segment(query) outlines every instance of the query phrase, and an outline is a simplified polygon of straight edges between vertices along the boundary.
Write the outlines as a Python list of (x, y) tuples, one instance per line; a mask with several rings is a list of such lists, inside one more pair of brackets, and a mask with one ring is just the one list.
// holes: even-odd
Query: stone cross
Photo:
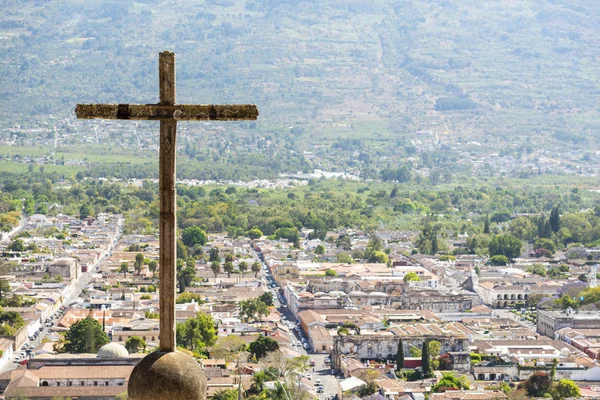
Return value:
[(175, 53), (166, 51), (159, 54), (159, 86), (160, 100), (158, 104), (78, 104), (75, 111), (78, 119), (91, 119), (95, 118), (137, 120), (160, 120), (159, 177), (160, 205), (160, 251), (159, 255), (160, 299), (160, 352), (174, 352), (176, 344), (176, 317), (175, 313), (176, 279), (176, 165), (176, 131), (177, 121), (222, 120), (256, 120), (259, 113), (256, 105), (176, 105), (175, 66)]

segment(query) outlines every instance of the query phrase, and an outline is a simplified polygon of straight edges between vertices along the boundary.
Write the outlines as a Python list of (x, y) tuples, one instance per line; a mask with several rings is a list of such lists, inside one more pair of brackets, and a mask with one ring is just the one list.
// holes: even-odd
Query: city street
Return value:
[[(308, 372), (311, 376), (310, 381), (316, 390), (316, 384), (319, 379), (324, 389), (323, 393), (318, 393), (318, 398), (321, 399), (331, 398), (337, 394), (337, 386), (338, 380), (334, 374), (332, 374), (328, 364), (324, 364), (327, 354), (311, 354), (311, 350), (307, 351), (302, 347), (302, 336), (295, 330), (293, 330), (294, 340), (301, 345), (294, 349), (301, 355), (308, 355), (311, 361), (315, 361), (315, 366), (310, 368)], [(293, 322), (293, 326), (298, 326), (298, 322), (288, 308), (284, 306), (278, 295), (282, 290), (276, 283), (270, 274), (269, 270), (265, 268), (265, 264), (261, 262), (263, 267), (262, 274), (262, 283), (267, 290), (274, 294), (274, 305), (285, 320)], [(273, 289), (272, 285), (276, 285)]]

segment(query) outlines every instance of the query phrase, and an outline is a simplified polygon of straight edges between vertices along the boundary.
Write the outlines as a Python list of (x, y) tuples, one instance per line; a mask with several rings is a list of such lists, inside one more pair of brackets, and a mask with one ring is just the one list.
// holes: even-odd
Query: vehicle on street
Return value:
[(324, 393), (324, 387), (322, 386), (317, 386), (316, 392), (319, 393)]

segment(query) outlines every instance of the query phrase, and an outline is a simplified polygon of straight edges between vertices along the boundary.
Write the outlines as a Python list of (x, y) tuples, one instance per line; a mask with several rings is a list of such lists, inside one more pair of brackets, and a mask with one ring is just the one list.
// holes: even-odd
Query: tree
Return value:
[(280, 228), (275, 231), (274, 236), (279, 239), (285, 239), (289, 242), (294, 244), (294, 247), (299, 247), (300, 241), (299, 233), (297, 228), (293, 227), (295, 228)]
[(269, 292), (265, 292), (257, 298), (268, 306), (272, 306), (274, 305), (273, 300), (273, 293)]
[(259, 229), (255, 227), (255, 228), (250, 229), (247, 233), (248, 238), (254, 240), (258, 239), (263, 236), (263, 232)]
[(421, 352), (422, 365), (423, 375), (426, 378), (430, 378), (433, 374), (433, 369), (431, 365), (431, 361), (429, 353), (429, 347), (427, 341), (423, 341)]
[(261, 371), (255, 372), (252, 377), (252, 381), (251, 390), (254, 393), (261, 393), (264, 389), (265, 383), (271, 379), (271, 378), (266, 371), (262, 370)]
[(210, 267), (215, 276), (215, 280), (216, 279), (221, 267), (220, 266), (220, 262), (215, 260), (211, 262), (211, 267)]
[(553, 232), (555, 233), (559, 232), (561, 228), (561, 224), (559, 207), (558, 205), (554, 207), (553, 207), (550, 214), (549, 220), (550, 226)]
[(527, 266), (525, 269), (526, 272), (532, 273), (538, 275), (542, 277), (546, 277), (547, 273), (546, 267), (544, 265), (540, 264), (532, 264), (534, 265)]
[(128, 353), (136, 353), (138, 352), (140, 348), (144, 351), (146, 350), (147, 344), (145, 340), (138, 336), (130, 336), (132, 337), (128, 338), (125, 344), (125, 348), (130, 352)]
[(323, 255), (325, 252), (325, 247), (321, 244), (320, 244), (315, 248), (314, 253), (318, 255)]
[(215, 326), (212, 317), (199, 311), (195, 316), (189, 319), (184, 323), (177, 325), (177, 345), (184, 347), (194, 352), (202, 352), (205, 348), (214, 344), (217, 337)]
[(269, 315), (269, 310), (267, 305), (262, 301), (258, 298), (253, 299), (245, 300), (239, 302), (239, 316), (245, 321), (256, 321), (263, 317)]
[(384, 253), (386, 252), (380, 251), (375, 251), (370, 253), (368, 260), (368, 262), (379, 263), (387, 263), (389, 259), (388, 255)]
[(140, 276), (143, 265), (144, 259), (144, 255), (141, 253), (137, 253), (139, 254), (136, 254), (134, 266), (135, 271), (139, 274)]
[(488, 247), (489, 245), (490, 239), (489, 235), (484, 234), (477, 234), (470, 236), (467, 240), (467, 248), (470, 254), (474, 254), (481, 255), (485, 255), (489, 253)]
[(527, 380), (519, 385), (519, 388), (522, 388), (526, 390), (528, 395), (532, 397), (542, 397), (548, 392), (550, 388), (552, 383), (549, 376), (546, 372), (536, 372), (530, 376)]
[(214, 247), (210, 249), (209, 254), (209, 261), (213, 262), (214, 261), (220, 261), (219, 249)]
[(286, 389), (284, 384), (278, 380), (275, 383), (274, 388), (267, 391), (267, 397), (272, 400), (287, 400)]
[(267, 353), (275, 351), (279, 349), (278, 343), (274, 340), (270, 338), (261, 335), (254, 341), (250, 343), (249, 348), (250, 353), (257, 359), (261, 359), (267, 355)]
[(73, 324), (65, 335), (65, 342), (64, 349), (69, 353), (97, 353), (102, 346), (110, 342), (110, 340), (107, 335), (102, 329), (102, 327), (98, 321), (88, 316), (84, 319), (80, 320)]
[(25, 245), (22, 239), (16, 239), (8, 246), (8, 250), (16, 252), (23, 252), (25, 249)]
[(509, 258), (503, 255), (493, 255), (488, 261), (490, 265), (495, 266), (505, 266), (510, 261)]
[(417, 273), (415, 272), (409, 272), (404, 276), (403, 281), (406, 283), (412, 281), (419, 281), (421, 280)]
[(182, 232), (182, 242), (187, 246), (191, 248), (197, 245), (204, 246), (207, 241), (207, 236), (205, 232), (200, 228), (196, 226), (192, 226), (185, 228)]
[(543, 249), (547, 250), (550, 254), (554, 254), (556, 251), (556, 247), (555, 242), (550, 239), (544, 238), (540, 238), (535, 242), (534, 246), (534, 250), (536, 250)]
[(558, 364), (558, 360), (555, 358), (554, 358), (550, 374), (550, 378), (554, 383), (556, 376), (556, 369)]
[(411, 358), (418, 358), (422, 356), (422, 350), (415, 346), (410, 346), (409, 349), (409, 354)]
[(402, 339), (400, 339), (398, 345), (398, 350), (396, 356), (396, 371), (400, 371), (404, 366), (404, 348)]
[(188, 292), (187, 291), (182, 293), (177, 296), (176, 303), (179, 304), (189, 303), (193, 301), (199, 304), (201, 304), (205, 303), (205, 301), (200, 294), (196, 293)]
[(152, 260), (148, 263), (148, 267), (151, 272), (152, 272), (153, 276), (153, 278), (155, 277), (155, 273), (157, 269), (158, 265), (158, 263), (156, 260)]
[(334, 277), (338, 276), (337, 272), (335, 270), (331, 269), (327, 269), (325, 272), (325, 276), (330, 277)]
[(490, 234), (490, 227), (489, 214), (486, 214), (485, 221), (484, 219), (484, 224), (483, 233), (486, 234)]
[(80, 218), (81, 220), (86, 219), (91, 216), (91, 209), (89, 205), (87, 204), (83, 204), (80, 208)]
[[(354, 261), (352, 257), (348, 254), (344, 252), (339, 252), (336, 256), (338, 262), (341, 263), (350, 264), (354, 263)], [(359, 255), (359, 257), (362, 257), (362, 255)]]
[(434, 234), (431, 240), (431, 252), (430, 254), (434, 255), (438, 253), (439, 247), (437, 236), (437, 235)]
[(441, 352), (441, 344), (440, 342), (435, 340), (431, 340), (428, 344), (428, 348), (430, 357), (435, 358), (439, 356)]
[(5, 299), (6, 294), (10, 292), (11, 290), (10, 284), (8, 282), (3, 276), (9, 274), (12, 268), (10, 264), (0, 259), (0, 303), (2, 303)]
[(530, 218), (524, 216), (520, 216), (510, 221), (509, 226), (509, 230), (511, 234), (518, 238), (522, 240), (530, 240), (534, 238), (535, 234), (535, 228)]
[(337, 328), (337, 334), (338, 336), (349, 335), (350, 333), (349, 329), (346, 327), (342, 326)]
[(238, 266), (239, 269), (242, 274), (242, 277), (244, 277), (246, 272), (248, 269), (248, 263), (245, 261), (241, 261)]
[(124, 277), (126, 277), (128, 270), (128, 262), (122, 262), (120, 265), (118, 272), (123, 273), (124, 275)]
[(183, 240), (179, 239), (177, 241), (177, 259), (180, 259), (185, 260), (189, 257), (189, 253), (188, 249), (182, 241)]
[(497, 255), (503, 255), (511, 259), (518, 257), (521, 253), (522, 247), (522, 242), (517, 238), (509, 234), (499, 235), (493, 237), (488, 246), (490, 255), (492, 256)]
[(567, 398), (578, 398), (582, 395), (579, 388), (572, 380), (562, 379), (549, 391), (551, 395), (554, 400), (561, 400)]
[(261, 264), (258, 262), (256, 261), (252, 263), (251, 268), (252, 271), (255, 275), (255, 279), (257, 276), (258, 272), (260, 272), (261, 268)]
[(230, 261), (226, 261), (223, 265), (223, 270), (228, 274), (228, 278), (230, 278), (231, 274), (234, 270), (234, 266), (232, 262)]
[(347, 235), (341, 235), (336, 241), (336, 246), (337, 248), (341, 248), (344, 250), (352, 250), (352, 245), (351, 238)]
[(214, 393), (211, 398), (213, 400), (238, 400), (238, 389), (232, 388), (230, 389), (225, 389), (219, 390)]
[(219, 358), (224, 359), (228, 361), (237, 361), (237, 359), (246, 348), (247, 347), (246, 342), (237, 335), (229, 335), (231, 336), (219, 337), (210, 352), (211, 358)]
[(184, 266), (180, 259), (177, 262), (177, 279), (180, 293), (183, 293), (185, 290), (191, 283), (196, 276), (195, 268), (189, 265)]
[(359, 372), (358, 377), (366, 383), (366, 385), (360, 386), (356, 392), (357, 396), (361, 398), (366, 398), (364, 397), (370, 396), (376, 393), (377, 389), (376, 379), (380, 377), (380, 374), (376, 370), (372, 369), (366, 369)]
[(443, 377), (436, 384), (432, 386), (432, 392), (436, 393), (440, 393), (444, 392), (448, 390), (468, 390), (470, 387), (467, 379), (464, 375), (460, 377), (456, 377), (453, 373), (443, 373)]

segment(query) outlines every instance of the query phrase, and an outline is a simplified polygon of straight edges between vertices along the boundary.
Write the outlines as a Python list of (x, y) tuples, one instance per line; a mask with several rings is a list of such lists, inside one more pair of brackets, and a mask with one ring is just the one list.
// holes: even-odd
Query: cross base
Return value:
[(149, 354), (137, 364), (130, 376), (128, 386), (128, 400), (158, 400), (173, 399), (206, 400), (207, 384), (203, 370), (194, 358), (182, 352), (161, 352), (157, 351)]

